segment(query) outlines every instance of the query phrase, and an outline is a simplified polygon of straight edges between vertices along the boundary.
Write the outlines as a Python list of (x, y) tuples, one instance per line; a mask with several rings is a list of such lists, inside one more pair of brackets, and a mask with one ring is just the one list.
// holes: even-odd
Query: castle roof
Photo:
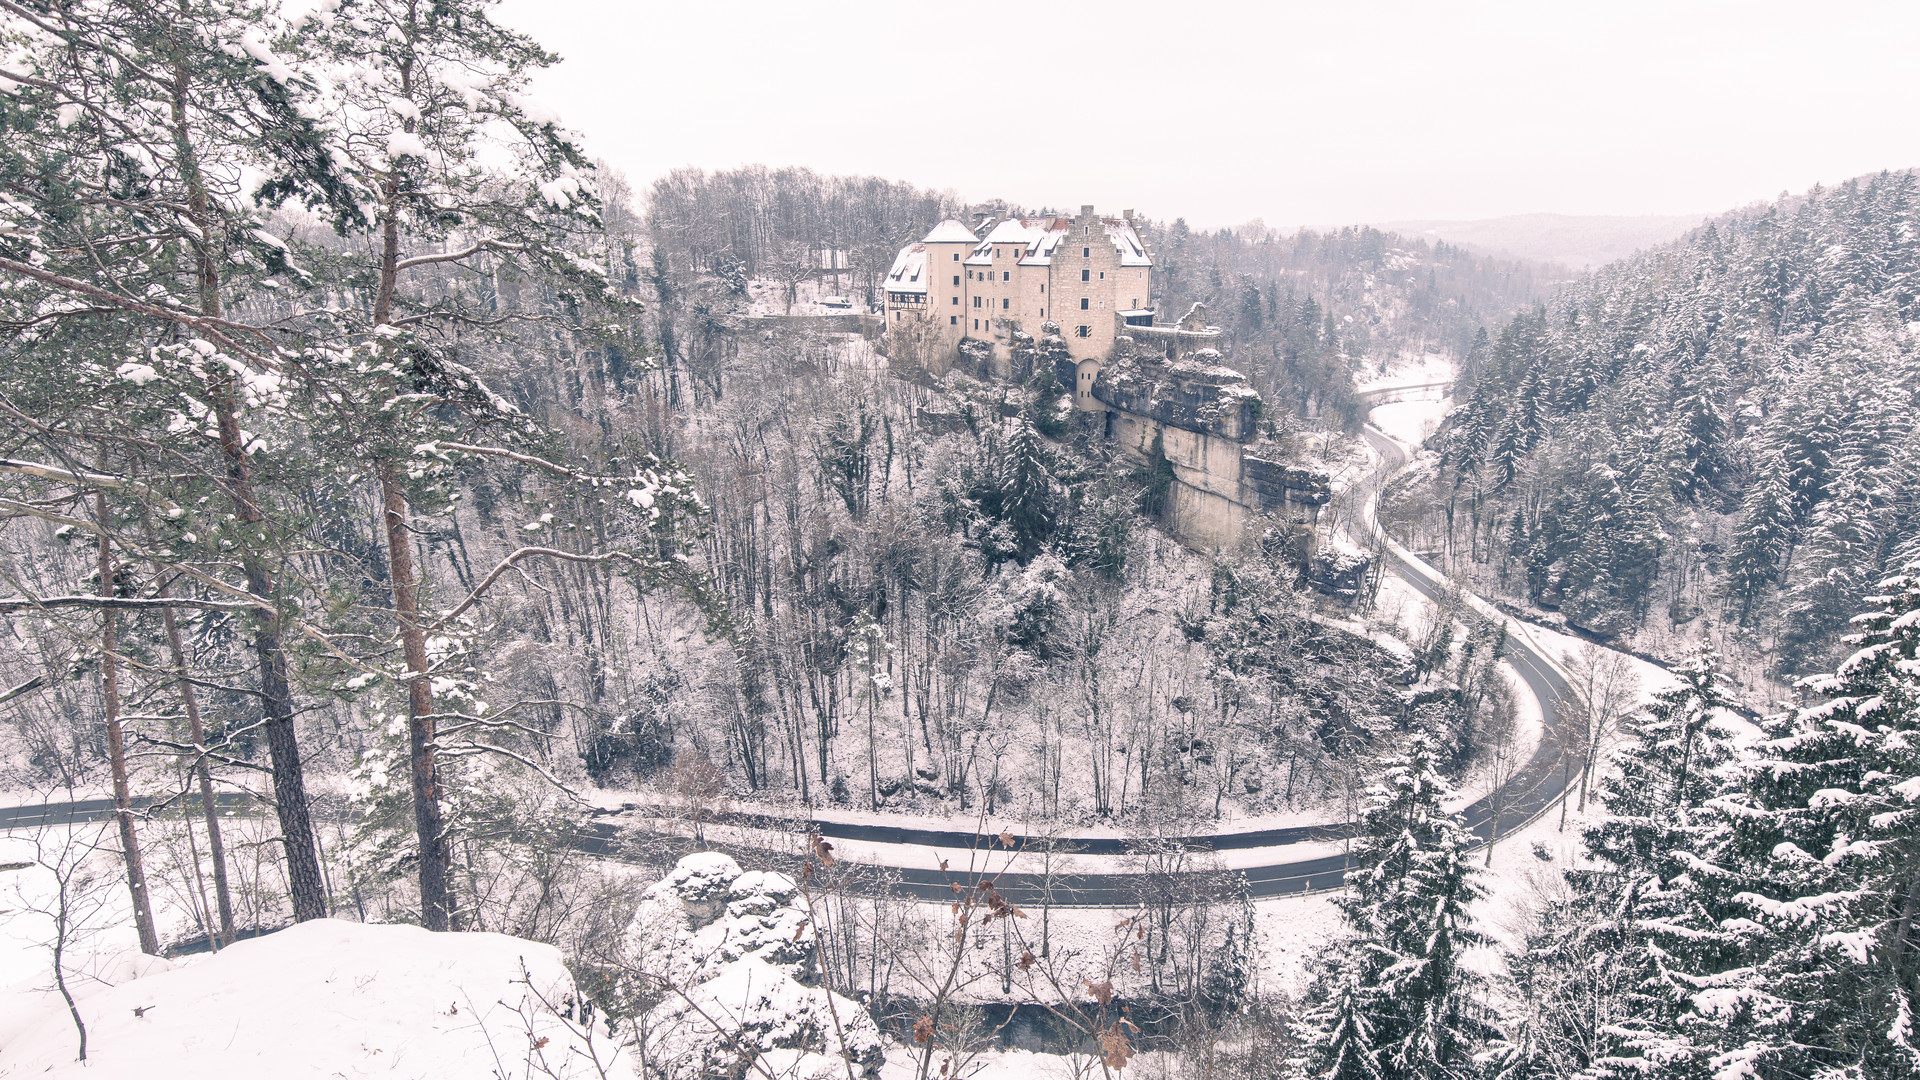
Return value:
[[(983, 240), (962, 222), (952, 219), (941, 222), (919, 243), (903, 249), (888, 277), (887, 288), (897, 291), (924, 291), (925, 244), (966, 242), (975, 246), (964, 263), (974, 266), (992, 265), (992, 248), (1017, 245), (1024, 248), (1019, 266), (1049, 266), (1055, 248), (1071, 233), (1075, 219), (1064, 216), (1007, 218), (994, 225)], [(1150, 267), (1152, 260), (1131, 221), (1121, 218), (1101, 218), (1100, 222), (1107, 240), (1120, 255), (1120, 265), (1124, 267)], [(916, 251), (919, 257), (914, 269), (901, 278), (901, 282), (920, 281), (916, 289), (896, 286), (895, 281), (910, 255)]]
[(884, 289), (891, 292), (923, 294), (927, 292), (927, 281), (926, 268), (927, 250), (924, 243), (913, 243), (902, 249), (885, 279)]
[(922, 243), (960, 243), (975, 244), (978, 239), (972, 229), (956, 219), (946, 219), (940, 223), (923, 239)]
[[(1053, 251), (1071, 231), (1074, 219), (1062, 216), (1029, 218), (1011, 218), (999, 223), (975, 249), (972, 256), (977, 259), (995, 245), (1022, 244), (1028, 249), (1020, 265), (1049, 266)], [(1152, 266), (1151, 259), (1131, 222), (1124, 219), (1102, 218), (1101, 222), (1108, 241), (1120, 253), (1122, 266)]]

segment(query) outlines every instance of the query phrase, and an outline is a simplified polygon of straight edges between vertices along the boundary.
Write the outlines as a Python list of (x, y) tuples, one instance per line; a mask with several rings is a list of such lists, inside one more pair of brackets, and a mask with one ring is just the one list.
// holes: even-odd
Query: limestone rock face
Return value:
[(1173, 361), (1140, 352), (1123, 341), (1094, 384), (1093, 396), (1112, 407), (1174, 427), (1236, 441), (1246, 441), (1254, 437), (1263, 402), (1241, 373), (1221, 363), (1221, 353), (1203, 348), (1188, 358)]
[(1332, 496), (1331, 479), (1327, 473), (1285, 463), (1258, 455), (1250, 450), (1242, 458), (1242, 480), (1260, 499), (1264, 506), (1277, 507), (1286, 501), (1308, 506), (1320, 506), (1330, 502)]

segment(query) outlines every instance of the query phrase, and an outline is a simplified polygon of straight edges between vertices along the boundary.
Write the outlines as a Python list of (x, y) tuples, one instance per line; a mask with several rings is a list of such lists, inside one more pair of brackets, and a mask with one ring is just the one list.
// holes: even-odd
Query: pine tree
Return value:
[(1475, 1053), (1491, 1034), (1476, 997), (1481, 978), (1460, 964), (1462, 953), (1486, 940), (1472, 925), (1467, 906), (1483, 894), (1467, 851), (1473, 840), (1458, 816), (1441, 808), (1452, 789), (1437, 772), (1438, 750), (1430, 738), (1417, 735), (1407, 756), (1390, 765), (1380, 783), (1368, 789), (1369, 804), (1356, 839), (1347, 890), (1338, 901), (1349, 935), (1325, 954), (1326, 970), (1310, 992), (1308, 1008), (1297, 1028), (1303, 1047), (1289, 1067), (1295, 1077), (1352, 1078), (1447, 1078), (1473, 1075)]
[(1742, 499), (1740, 520), (1735, 530), (1733, 551), (1729, 555), (1728, 594), (1737, 607), (1737, 619), (1744, 624), (1750, 620), (1756, 603), (1776, 580), (1794, 543), (1793, 498), (1785, 455), (1775, 449), (1763, 458), (1755, 478)]
[(1731, 894), (1720, 927), (1738, 946), (1712, 964), (1688, 954), (1674, 965), (1676, 983), (1697, 988), (1682, 1027), (1712, 1052), (1714, 1068), (1772, 1080), (1803, 1077), (1890, 1078), (1920, 1074), (1920, 1042), (1914, 1031), (1920, 1004), (1920, 720), (1920, 565), (1879, 583), (1872, 610), (1854, 620), (1860, 632), (1848, 638), (1855, 651), (1832, 673), (1800, 684), (1810, 703), (1768, 723), (1758, 755), (1741, 769), (1739, 786), (1720, 801), (1726, 839), (1710, 855), (1711, 870), (1696, 876)]
[(1728, 784), (1726, 771), (1734, 756), (1723, 714), (1730, 703), (1715, 655), (1702, 648), (1675, 669), (1679, 684), (1658, 692), (1645, 711), (1622, 726), (1629, 739), (1596, 789), (1609, 814), (1583, 835), (1596, 867), (1568, 872), (1572, 895), (1548, 910), (1544, 929), (1530, 941), (1525, 969), (1538, 1003), (1531, 1016), (1532, 1075), (1560, 1075), (1576, 1069), (1595, 1075), (1707, 1076), (1712, 1053), (1686, 1024), (1697, 988), (1673, 976), (1675, 966), (1720, 970), (1738, 950), (1738, 933), (1721, 926), (1728, 884), (1703, 858), (1724, 843), (1725, 825), (1708, 805)]
[(1054, 530), (1058, 516), (1058, 495), (1042, 441), (1031, 425), (1016, 418), (1003, 448), (998, 474), (998, 517), (1007, 524), (1014, 541), (1013, 557), (1023, 565), (1039, 553)]

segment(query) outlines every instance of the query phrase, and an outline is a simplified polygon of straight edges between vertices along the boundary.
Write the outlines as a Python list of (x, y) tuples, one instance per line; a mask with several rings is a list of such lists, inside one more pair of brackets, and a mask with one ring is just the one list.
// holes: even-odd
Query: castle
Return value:
[(1197, 304), (1174, 324), (1156, 323), (1151, 293), (1152, 258), (1128, 211), (1116, 220), (1083, 205), (1075, 217), (1009, 218), (974, 229), (951, 218), (900, 252), (884, 281), (884, 316), (890, 355), (942, 376), (958, 362), (980, 377), (1022, 378), (1049, 367), (1082, 412), (1101, 413), (1105, 435), (1137, 460), (1162, 458), (1170, 468), (1169, 523), (1182, 540), (1202, 549), (1232, 547), (1276, 524), (1310, 525), (1331, 494), (1326, 475), (1283, 464), (1284, 449), (1266, 438), (1260, 420), (1262, 401), (1244, 375), (1222, 363), (1220, 328), (1207, 325), (1205, 308)]
[[(992, 361), (1005, 368), (1020, 345), (1039, 336), (1044, 323), (1055, 323), (1070, 355), (1077, 361), (1100, 361), (1110, 356), (1120, 325), (1152, 324), (1150, 285), (1151, 256), (1133, 224), (1131, 210), (1118, 219), (1099, 217), (1089, 204), (1073, 217), (1008, 218), (992, 225), (983, 238), (957, 219), (941, 222), (922, 241), (907, 246), (899, 254), (884, 281), (886, 326), (891, 335), (917, 334), (928, 366), (942, 373), (964, 340), (990, 346)], [(1086, 399), (1086, 387), (1077, 387), (1076, 402)]]

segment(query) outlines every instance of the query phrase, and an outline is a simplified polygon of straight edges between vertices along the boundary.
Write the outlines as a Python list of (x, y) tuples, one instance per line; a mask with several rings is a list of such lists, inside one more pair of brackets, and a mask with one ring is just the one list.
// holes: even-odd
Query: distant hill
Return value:
[(1706, 215), (1636, 216), (1575, 215), (1536, 213), (1477, 220), (1451, 221), (1401, 221), (1378, 223), (1375, 227), (1410, 237), (1437, 239), (1488, 254), (1559, 264), (1575, 270), (1598, 267), (1639, 250), (1679, 238), (1704, 222)]

